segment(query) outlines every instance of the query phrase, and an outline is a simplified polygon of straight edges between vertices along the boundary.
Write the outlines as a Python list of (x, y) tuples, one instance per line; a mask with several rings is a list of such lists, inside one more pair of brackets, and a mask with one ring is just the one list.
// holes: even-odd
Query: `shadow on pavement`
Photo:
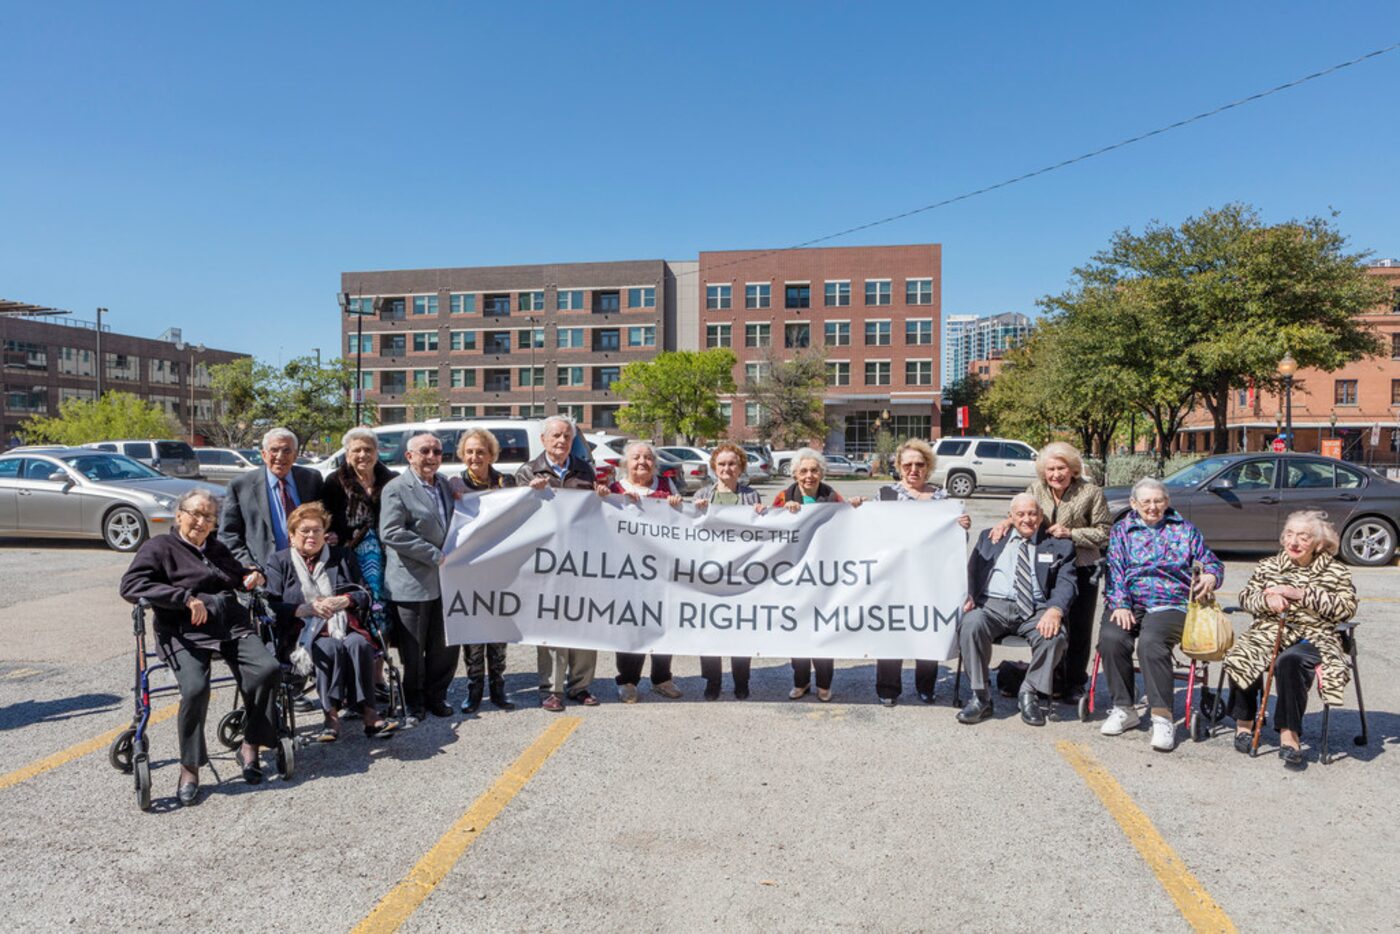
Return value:
[(26, 701), (0, 708), (0, 730), (9, 730), (46, 722), (57, 722), (95, 714), (111, 712), (115, 705), (124, 700), (122, 696), (109, 693), (89, 693), (45, 701)]

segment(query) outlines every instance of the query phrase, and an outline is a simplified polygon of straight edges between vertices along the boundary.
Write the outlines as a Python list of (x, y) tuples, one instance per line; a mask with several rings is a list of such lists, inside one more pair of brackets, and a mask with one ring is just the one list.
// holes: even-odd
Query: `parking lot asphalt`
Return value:
[[(296, 776), (249, 788), (217, 742), (199, 807), (175, 808), (175, 735), (171, 720), (152, 727), (156, 805), (150, 814), (137, 811), (129, 777), (110, 768), (103, 739), (129, 718), (132, 657), (130, 609), (115, 593), (128, 559), (95, 544), (0, 540), (0, 847), (0, 889), (10, 893), (3, 928), (26, 931), (164, 927), (210, 930), (565, 930), (600, 926), (732, 930), (832, 928), (890, 930), (1267, 930), (1300, 924), (1332, 930), (1394, 930), (1399, 863), (1396, 741), (1400, 733), (1393, 610), (1400, 601), (1400, 569), (1352, 569), (1361, 598), (1360, 659), (1372, 737), (1358, 748), (1354, 693), (1332, 719), (1333, 764), (1288, 774), (1272, 754), (1254, 760), (1233, 752), (1228, 732), (1165, 755), (1150, 750), (1145, 731), (1107, 739), (1067, 709), (1041, 730), (1020, 723), (1011, 700), (999, 700), (996, 719), (970, 728), (953, 722), (952, 672), (944, 668), (933, 707), (918, 703), (907, 672), (904, 703), (888, 711), (876, 703), (870, 662), (838, 662), (834, 702), (788, 701), (786, 661), (756, 659), (751, 700), (703, 703), (696, 658), (677, 658), (678, 702), (646, 692), (637, 706), (616, 704), (611, 657), (601, 656), (596, 690), (604, 705), (553, 716), (536, 708), (533, 649), (511, 647), (508, 688), (521, 709), (431, 720), (388, 741), (369, 742), (349, 722), (339, 743), (300, 748)], [(1008, 497), (979, 494), (966, 502), (975, 533), (1005, 513)], [(1226, 601), (1245, 582), (1256, 558), (1227, 555)], [(1304, 727), (1308, 747), (1320, 740), (1321, 712), (1315, 697)], [(223, 688), (211, 702), (211, 727), (233, 699)], [(875, 483), (836, 481), (847, 494), (870, 493)]]

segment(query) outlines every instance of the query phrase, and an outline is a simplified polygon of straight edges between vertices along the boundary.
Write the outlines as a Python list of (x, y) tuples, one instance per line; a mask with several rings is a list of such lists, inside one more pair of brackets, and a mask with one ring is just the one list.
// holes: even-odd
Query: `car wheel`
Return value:
[(974, 492), (976, 485), (973, 475), (966, 472), (958, 472), (949, 476), (947, 480), (947, 490), (951, 496), (959, 498), (966, 498)]
[(147, 528), (143, 517), (138, 511), (130, 507), (118, 507), (107, 514), (103, 521), (103, 538), (108, 547), (119, 552), (133, 552), (147, 539)]
[(1356, 520), (1348, 525), (1342, 536), (1341, 549), (1343, 558), (1350, 564), (1362, 566), (1382, 566), (1390, 563), (1395, 556), (1397, 538), (1394, 528), (1384, 520), (1372, 516)]

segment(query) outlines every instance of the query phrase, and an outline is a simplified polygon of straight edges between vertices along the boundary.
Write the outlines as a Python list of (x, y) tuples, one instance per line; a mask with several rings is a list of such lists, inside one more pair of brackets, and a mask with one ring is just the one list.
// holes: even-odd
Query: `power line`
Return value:
[(711, 270), (785, 252), (809, 247), (914, 216), (991, 192), (1082, 162), (1215, 116), (1324, 77), (1399, 49), (1400, 41), (1390, 45), (1259, 92), (1238, 99), (1197, 114), (1079, 155), (973, 190), (926, 205), (874, 220), (785, 247), (763, 251), (734, 260), (709, 266)]

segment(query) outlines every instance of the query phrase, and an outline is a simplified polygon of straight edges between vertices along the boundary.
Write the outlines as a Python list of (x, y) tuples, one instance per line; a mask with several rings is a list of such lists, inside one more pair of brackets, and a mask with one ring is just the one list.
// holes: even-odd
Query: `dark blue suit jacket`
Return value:
[[(1066, 614), (1076, 594), (1077, 582), (1074, 570), (1076, 549), (1070, 540), (1050, 537), (1042, 525), (1032, 542), (1033, 548), (1032, 563), (1041, 592), (1045, 595), (1042, 605), (1056, 608)], [(991, 542), (989, 530), (983, 530), (968, 562), (968, 594), (977, 606), (982, 606), (987, 598), (987, 587), (993, 570), (1007, 544), (1012, 538), (1010, 531), (997, 543)]]

